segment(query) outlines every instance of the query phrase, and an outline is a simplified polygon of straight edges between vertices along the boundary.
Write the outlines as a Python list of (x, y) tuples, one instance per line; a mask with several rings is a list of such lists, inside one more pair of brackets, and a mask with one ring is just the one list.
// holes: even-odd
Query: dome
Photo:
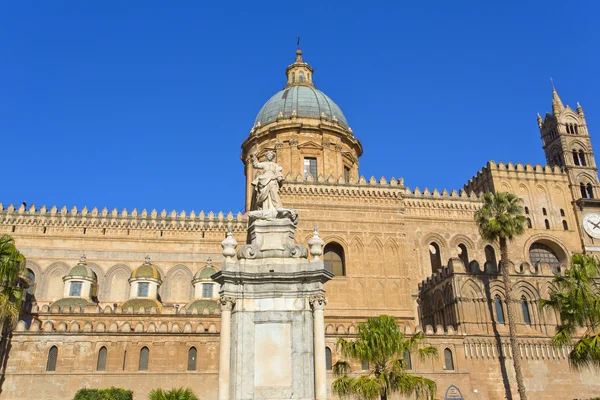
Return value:
[(98, 305), (83, 298), (76, 298), (70, 297), (72, 298), (64, 298), (52, 303), (50, 307), (58, 306), (61, 311), (68, 306), (73, 310), (77, 306), (83, 308), (89, 305)]
[(194, 276), (194, 280), (207, 280), (211, 279), (211, 276), (217, 272), (212, 266), (206, 266), (198, 271)]
[(183, 309), (191, 311), (195, 308), (199, 313), (203, 313), (204, 309), (208, 309), (210, 313), (214, 313), (218, 308), (218, 303), (216, 300), (206, 299), (197, 299), (187, 304)]
[(160, 273), (157, 268), (152, 265), (147, 257), (146, 262), (135, 269), (132, 273), (130, 279), (150, 279), (158, 281), (162, 281)]
[(145, 298), (136, 298), (125, 301), (121, 306), (123, 310), (128, 310), (131, 306), (134, 310), (138, 310), (141, 306), (145, 308), (145, 310), (149, 310), (154, 307), (154, 308), (161, 309), (163, 305), (159, 301), (155, 299)]
[(97, 276), (87, 264), (83, 256), (82, 259), (77, 265), (73, 267), (65, 277), (66, 278), (76, 277), (94, 281), (97, 281)]
[(298, 85), (287, 87), (274, 95), (263, 105), (256, 118), (255, 126), (259, 123), (262, 125), (275, 121), (282, 112), (283, 118), (290, 118), (295, 110), (297, 117), (320, 118), (324, 113), (326, 120), (331, 121), (337, 119), (338, 123), (348, 129), (348, 124), (346, 119), (340, 108), (329, 97), (319, 90), (312, 86)]

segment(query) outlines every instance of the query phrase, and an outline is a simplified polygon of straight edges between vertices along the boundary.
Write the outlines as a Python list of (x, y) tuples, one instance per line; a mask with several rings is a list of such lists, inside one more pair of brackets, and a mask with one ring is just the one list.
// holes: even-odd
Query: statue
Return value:
[(297, 220), (297, 213), (293, 210), (283, 208), (283, 205), (280, 197), (279, 190), (285, 181), (282, 172), (282, 167), (274, 162), (275, 155), (273, 151), (266, 152), (266, 162), (259, 162), (253, 153), (251, 159), (252, 164), (255, 169), (265, 171), (252, 181), (253, 190), (251, 208), (249, 215), (250, 219), (264, 219), (269, 220), (281, 218), (290, 218), (295, 224)]

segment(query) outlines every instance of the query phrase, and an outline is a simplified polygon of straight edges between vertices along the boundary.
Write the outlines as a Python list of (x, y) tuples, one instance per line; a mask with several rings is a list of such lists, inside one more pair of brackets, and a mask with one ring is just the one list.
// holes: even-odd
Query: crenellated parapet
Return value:
[(174, 210), (169, 213), (165, 210), (160, 211), (154, 210), (149, 212), (145, 209), (140, 212), (136, 209), (131, 210), (123, 209), (120, 213), (115, 207), (111, 212), (106, 207), (101, 210), (94, 208), (90, 210), (86, 207), (79, 209), (73, 206), (70, 210), (64, 206), (59, 210), (55, 205), (49, 209), (45, 206), (38, 208), (33, 205), (27, 207), (23, 204), (17, 208), (13, 205), (5, 206), (0, 203), (0, 225), (20, 225), (46, 227), (66, 227), (128, 229), (134, 229), (176, 231), (223, 231), (230, 227), (232, 231), (245, 231), (247, 218), (239, 212), (235, 215), (231, 212), (226, 214), (221, 211), (216, 214), (212, 211), (206, 214), (203, 210), (199, 213), (182, 211), (178, 213)]
[(561, 167), (547, 165), (543, 166), (539, 165), (523, 164), (519, 163), (515, 164), (511, 162), (506, 163), (490, 161), (482, 169), (465, 184), (464, 190), (470, 193), (479, 193), (493, 191), (497, 190), (498, 182), (496, 178), (505, 178), (513, 180), (550, 180), (567, 181), (568, 177), (565, 171)]

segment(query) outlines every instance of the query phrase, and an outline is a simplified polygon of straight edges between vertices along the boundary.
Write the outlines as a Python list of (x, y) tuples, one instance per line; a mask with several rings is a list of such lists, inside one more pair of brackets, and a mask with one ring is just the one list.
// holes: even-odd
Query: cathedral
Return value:
[[(424, 331), (428, 343), (438, 349), (439, 358), (424, 362), (410, 353), (404, 355), (411, 372), (436, 380), (439, 399), (495, 399), (518, 398), (508, 337), (504, 291), (498, 269), (499, 247), (482, 239), (473, 220), (484, 192), (511, 192), (522, 198), (528, 229), (509, 245), (510, 269), (519, 345), (525, 384), (530, 399), (582, 399), (599, 395), (600, 381), (593, 371), (573, 371), (568, 364), (568, 348), (554, 348), (550, 342), (558, 321), (554, 311), (539, 309), (540, 299), (548, 298), (553, 278), (565, 272), (573, 253), (600, 254), (600, 184), (583, 108), (565, 105), (553, 87), (551, 112), (537, 118), (547, 165), (489, 162), (458, 190), (444, 191), (405, 187), (401, 177), (362, 177), (358, 168), (363, 149), (341, 108), (313, 84), (314, 71), (297, 49), (294, 62), (287, 67), (285, 87), (270, 98), (259, 111), (240, 150), (246, 181), (246, 210), (251, 210), (256, 161), (274, 156), (285, 180), (280, 190), (282, 204), (298, 213), (295, 242), (307, 244), (316, 225), (324, 245), (322, 259), (332, 278), (324, 286), (328, 303), (324, 308), (325, 352), (328, 398), (333, 377), (332, 365), (342, 357), (335, 345), (338, 338), (352, 338), (365, 318), (386, 314), (395, 317), (406, 335)], [(136, 399), (144, 399), (153, 388), (190, 387), (201, 399), (218, 399), (221, 313), (237, 312), (220, 299), (221, 286), (216, 282), (225, 258), (225, 237), (245, 244), (248, 234), (248, 213), (175, 211), (19, 206), (0, 204), (0, 234), (10, 234), (26, 258), (28, 287), (24, 311), (12, 335), (2, 387), (4, 399), (70, 400), (80, 388), (125, 388), (133, 391)], [(353, 371), (359, 373), (369, 367), (353, 361)]]

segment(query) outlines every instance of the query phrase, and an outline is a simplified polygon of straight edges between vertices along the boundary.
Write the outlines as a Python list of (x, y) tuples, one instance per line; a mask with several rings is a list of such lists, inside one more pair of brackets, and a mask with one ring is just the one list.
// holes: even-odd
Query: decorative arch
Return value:
[(363, 308), (366, 307), (366, 299), (365, 292), (363, 284), (359, 281), (357, 281), (354, 286), (354, 298), (355, 306)]
[(42, 279), (43, 274), (40, 266), (35, 262), (26, 259), (26, 264), (25, 268), (31, 270), (34, 275), (34, 280), (32, 283), (32, 287), (28, 288), (28, 293), (32, 294), (34, 299), (38, 293), (39, 284)]
[(370, 258), (368, 262), (369, 268), (369, 272), (378, 276), (383, 275), (382, 265), (384, 261), (383, 252), (384, 247), (382, 241), (377, 237), (373, 237), (370, 242), (369, 246), (369, 250)]
[(165, 278), (164, 285), (165, 287), (162, 298), (163, 302), (180, 303), (186, 303), (192, 300), (193, 287), (192, 284), (193, 275), (190, 269), (186, 266), (182, 264), (179, 264), (169, 269)]
[(64, 285), (62, 279), (69, 272), (70, 268), (65, 262), (55, 262), (46, 268), (43, 273), (41, 283), (40, 281), (41, 289), (37, 291), (40, 292), (40, 299), (52, 301), (62, 298), (63, 290)]
[(351, 271), (359, 271), (364, 265), (364, 249), (365, 247), (363, 242), (357, 235), (351, 239), (349, 247), (348, 258), (346, 268), (347, 266), (347, 271), (346, 271), (348, 275), (354, 275), (348, 271), (351, 268), (356, 268)]
[(440, 246), (441, 250), (446, 250), (448, 247), (448, 243), (446, 239), (441, 235), (437, 233), (429, 233), (425, 235), (424, 235), (421, 241), (422, 246), (427, 246), (432, 242), (436, 242)]
[(127, 300), (129, 297), (129, 285), (128, 281), (131, 276), (132, 272), (131, 268), (125, 264), (116, 264), (107, 271), (104, 281), (106, 283), (100, 287), (100, 294), (103, 300), (109, 302), (121, 302)]
[(460, 289), (460, 293), (461, 297), (468, 297), (472, 299), (479, 299), (484, 297), (482, 288), (472, 279), (467, 279), (462, 285)]
[(386, 241), (384, 245), (384, 257), (385, 263), (384, 267), (385, 271), (385, 276), (389, 277), (392, 276), (396, 276), (399, 274), (399, 270), (398, 266), (399, 262), (399, 247), (394, 239), (390, 237)]
[(526, 281), (518, 281), (513, 288), (513, 294), (514, 298), (519, 298), (524, 295), (528, 300), (532, 301), (536, 301), (540, 299), (540, 295), (537, 289), (530, 283)]
[(549, 235), (543, 234), (537, 234), (532, 236), (527, 239), (524, 245), (523, 252), (524, 250), (523, 257), (524, 260), (530, 261), (529, 250), (533, 243), (538, 242), (547, 246), (551, 248), (556, 254), (561, 265), (564, 264), (568, 264), (570, 259), (571, 253), (564, 244), (555, 237)]
[(476, 245), (473, 240), (468, 237), (467, 235), (461, 234), (457, 234), (452, 237), (450, 241), (450, 245), (452, 248), (456, 248), (460, 243), (465, 244), (470, 253), (474, 252), (476, 248)]

